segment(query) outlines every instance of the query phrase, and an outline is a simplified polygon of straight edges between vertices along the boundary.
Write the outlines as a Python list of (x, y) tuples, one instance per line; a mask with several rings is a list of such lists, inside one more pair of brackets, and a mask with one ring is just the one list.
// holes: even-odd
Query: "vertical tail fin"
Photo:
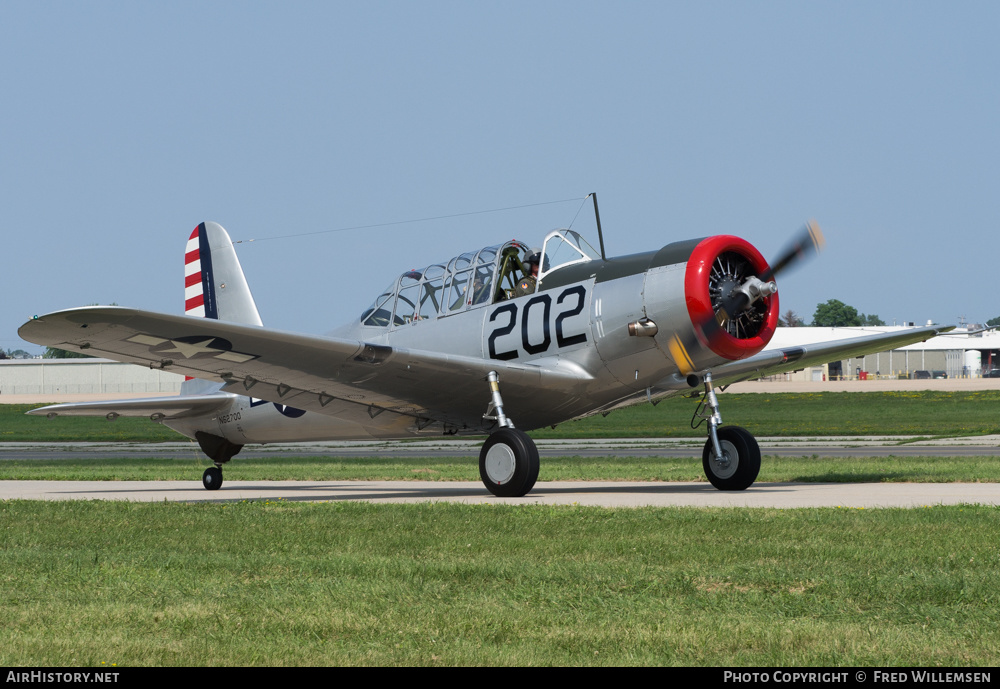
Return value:
[(197, 226), (189, 237), (185, 252), (185, 314), (251, 325), (263, 325), (228, 232), (215, 222), (206, 222)]
[[(185, 251), (185, 315), (207, 318), (252, 325), (263, 325), (228, 232), (217, 223), (205, 222), (197, 226), (189, 237)], [(202, 394), (220, 389), (221, 384), (187, 377), (181, 387), (181, 395)]]

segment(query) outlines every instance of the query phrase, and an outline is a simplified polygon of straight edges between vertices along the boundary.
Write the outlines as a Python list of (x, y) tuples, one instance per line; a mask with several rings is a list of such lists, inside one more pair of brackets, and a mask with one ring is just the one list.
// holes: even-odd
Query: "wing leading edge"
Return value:
[(85, 307), (48, 314), (29, 321), (18, 330), (21, 337), (37, 344), (83, 351), (115, 360), (166, 369), (189, 376), (224, 382), (223, 391), (255, 397), (339, 418), (357, 418), (362, 412), (372, 419), (384, 410), (462, 428), (483, 427), (482, 413), (489, 398), (485, 377), (493, 369), (501, 375), (505, 393), (529, 396), (547, 383), (559, 381), (563, 385), (584, 384), (590, 377), (583, 369), (561, 361), (558, 366), (523, 364), (371, 344), (362, 341), (312, 336), (246, 325), (116, 307)]
[(929, 339), (953, 330), (955, 326), (926, 326), (898, 332), (866, 335), (860, 337), (807, 344), (794, 345), (762, 351), (758, 354), (743, 360), (735, 361), (710, 369), (713, 379), (717, 385), (724, 385), (800, 369), (841, 359), (857, 357), (893, 349)]

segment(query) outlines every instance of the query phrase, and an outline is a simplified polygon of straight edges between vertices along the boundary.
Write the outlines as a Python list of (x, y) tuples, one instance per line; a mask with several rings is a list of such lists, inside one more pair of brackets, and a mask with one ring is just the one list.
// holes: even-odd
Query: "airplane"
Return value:
[[(203, 473), (203, 487), (214, 491), (223, 485), (223, 468), (246, 444), (351, 439), (402, 439), (431, 436), (487, 436), (479, 455), (480, 478), (490, 494), (518, 498), (533, 489), (540, 467), (538, 451), (527, 431), (676, 395), (702, 396), (698, 411), (708, 433), (702, 456), (706, 478), (719, 490), (746, 490), (757, 478), (762, 456), (754, 436), (739, 426), (723, 425), (716, 387), (911, 344), (951, 330), (952, 326), (929, 326), (815, 344), (767, 349), (778, 322), (777, 273), (820, 250), (823, 235), (812, 221), (773, 266), (744, 238), (722, 235), (678, 241), (648, 252), (606, 258), (602, 234), (599, 253), (576, 231), (561, 228), (547, 234), (540, 250), (514, 239), (399, 274), (353, 321), (322, 337), (264, 327), (231, 239), (219, 223), (203, 222), (189, 236), (185, 250), (185, 313), (180, 316), (122, 307), (85, 306), (34, 317), (18, 329), (21, 337), (30, 342), (180, 373), (187, 376), (177, 397), (55, 404), (27, 412), (47, 416), (145, 416), (195, 440), (214, 465)], [(539, 264), (533, 292), (521, 295), (533, 263)]]

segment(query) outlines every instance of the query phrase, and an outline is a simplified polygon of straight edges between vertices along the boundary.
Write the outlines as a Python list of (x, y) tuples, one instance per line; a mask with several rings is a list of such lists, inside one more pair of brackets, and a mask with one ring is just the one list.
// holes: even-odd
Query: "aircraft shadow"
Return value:
[(830, 472), (819, 475), (815, 475), (795, 477), (789, 480), (796, 482), (815, 484), (820, 483), (872, 483), (895, 482), (912, 480), (913, 475), (902, 472), (873, 472), (859, 473)]

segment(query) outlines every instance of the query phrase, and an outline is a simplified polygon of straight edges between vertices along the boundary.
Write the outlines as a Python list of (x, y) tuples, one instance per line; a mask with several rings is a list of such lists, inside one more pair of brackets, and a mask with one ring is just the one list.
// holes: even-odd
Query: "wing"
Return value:
[(71, 416), (148, 417), (158, 420), (165, 418), (179, 418), (212, 413), (231, 403), (234, 398), (232, 394), (219, 392), (200, 395), (154, 398), (147, 398), (59, 404), (51, 405), (28, 411), (28, 415), (63, 416)]
[(522, 364), (372, 344), (354, 340), (320, 337), (193, 317), (164, 314), (117, 307), (87, 307), (51, 313), (34, 319), (19, 328), (19, 335), (27, 341), (106, 357), (114, 360), (167, 369), (188, 376), (224, 382), (224, 391), (247, 395), (335, 417), (369, 422), (385, 410), (415, 418), (418, 425), (435, 421), (457, 429), (482, 429), (491, 426), (481, 418), (490, 398), (485, 376), (494, 369), (500, 374), (504, 391), (530, 398), (540, 386), (584, 382), (591, 378), (583, 369), (563, 361), (556, 365)]
[(953, 330), (955, 326), (927, 326), (898, 332), (874, 334), (853, 338), (789, 346), (766, 350), (746, 359), (727, 363), (710, 369), (714, 381), (718, 386), (799, 369), (832, 361), (881, 352), (922, 341)]

